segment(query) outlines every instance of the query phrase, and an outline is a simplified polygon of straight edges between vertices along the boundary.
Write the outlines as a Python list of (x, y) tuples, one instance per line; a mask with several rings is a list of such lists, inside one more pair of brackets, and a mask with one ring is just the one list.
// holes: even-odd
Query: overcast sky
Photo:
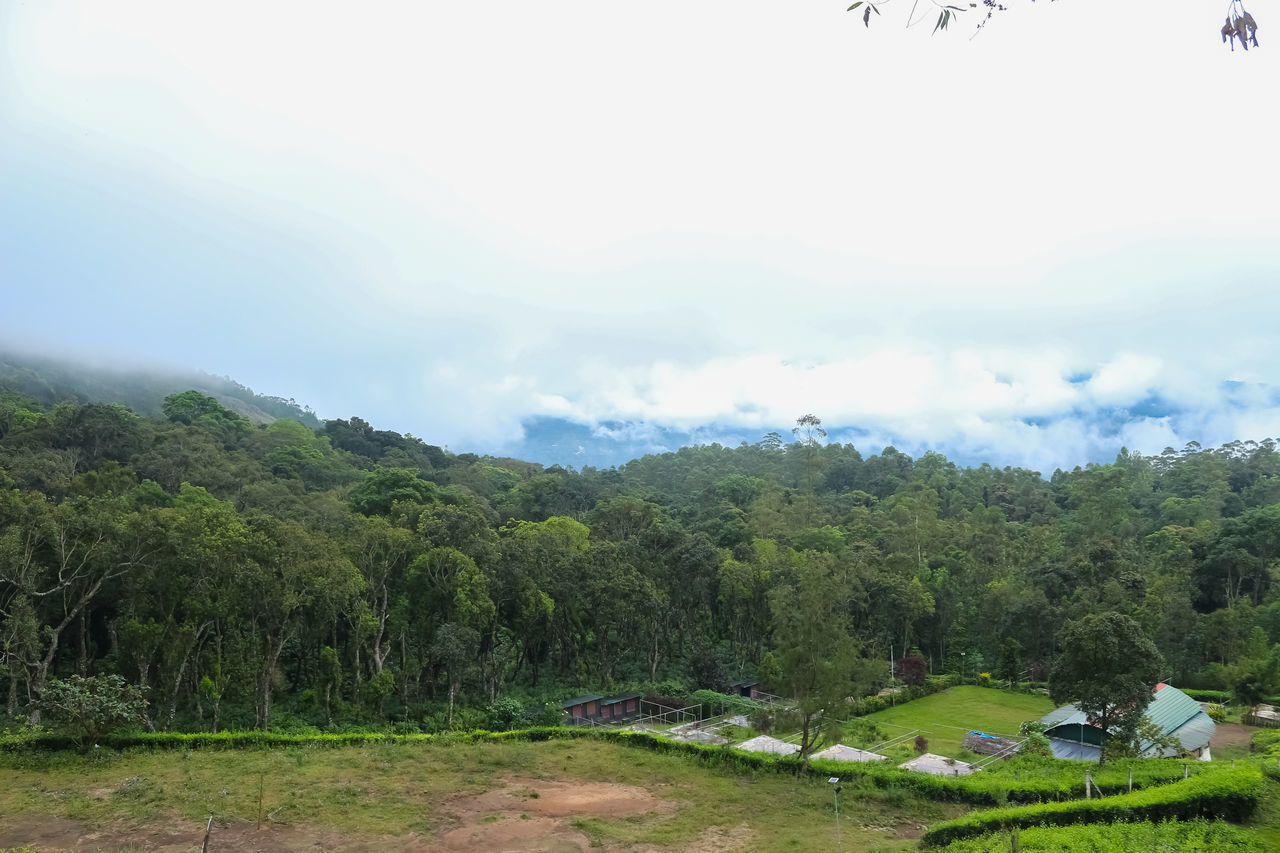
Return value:
[(523, 425), (540, 416), (627, 432), (763, 433), (815, 412), (837, 438), (874, 452), (883, 444), (1044, 470), (1112, 459), (1122, 444), (1141, 451), (1280, 435), (1280, 122), (1274, 106), (1280, 63), (1266, 24), (1280, 24), (1280, 4), (1255, 0), (1262, 48), (1231, 53), (1218, 34), (1227, 5), (1196, 0), (1014, 0), (973, 39), (978, 9), (931, 37), (934, 15), (909, 30), (907, 0), (887, 2), (869, 30), (841, 2), (748, 0), (340, 3), (4, 0), (0, 15), (0, 341), (95, 358), (192, 366), (312, 405), (321, 417), (358, 416), (457, 450), (520, 449)]

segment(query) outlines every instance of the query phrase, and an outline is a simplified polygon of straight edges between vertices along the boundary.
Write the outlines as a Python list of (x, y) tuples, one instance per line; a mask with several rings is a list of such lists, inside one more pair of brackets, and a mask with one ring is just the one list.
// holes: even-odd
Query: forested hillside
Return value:
[(149, 691), (149, 725), (159, 728), (318, 725), (459, 725), (504, 696), (535, 705), (579, 689), (717, 687), (738, 676), (787, 677), (788, 649), (807, 642), (858, 659), (847, 689), (870, 690), (889, 678), (889, 658), (915, 648), (934, 672), (994, 670), (1043, 678), (1061, 625), (1087, 613), (1113, 609), (1139, 621), (1168, 661), (1167, 679), (1183, 686), (1225, 687), (1280, 639), (1276, 560), (1280, 555), (1280, 452), (1271, 440), (1167, 452), (1150, 458), (1122, 452), (1114, 463), (1043, 476), (1020, 469), (960, 468), (936, 453), (913, 459), (890, 448), (868, 457), (852, 446), (820, 443), (817, 419), (801, 419), (791, 442), (775, 434), (739, 447), (703, 446), (639, 459), (617, 469), (573, 471), (502, 458), (453, 455), (415, 438), (377, 429), (359, 418), (327, 421), (315, 431), (290, 418), (257, 425), (197, 390), (169, 396), (154, 419), (110, 403), (47, 403), (17, 389), (0, 396), (0, 696), (7, 719), (40, 721), (39, 698), (52, 680), (75, 674), (117, 674)]
[(91, 367), (79, 362), (51, 357), (0, 351), (0, 389), (7, 389), (45, 405), (71, 400), (81, 403), (121, 403), (144, 415), (161, 417), (163, 400), (171, 394), (193, 389), (218, 399), (224, 406), (256, 423), (268, 423), (278, 417), (292, 418), (313, 427), (319, 427), (319, 421), (311, 410), (290, 399), (261, 395), (230, 379), (199, 372), (153, 369)]

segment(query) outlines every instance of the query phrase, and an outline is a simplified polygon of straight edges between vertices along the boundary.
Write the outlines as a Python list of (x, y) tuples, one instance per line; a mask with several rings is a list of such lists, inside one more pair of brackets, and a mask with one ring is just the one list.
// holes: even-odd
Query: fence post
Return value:
[(1184, 765), (1184, 780), (1188, 778), (1189, 776), (1189, 765), (1185, 764)]
[(1011, 831), (1011, 853), (1020, 853), (1021, 848), (1020, 846), (1019, 829), (1015, 827)]
[(1128, 776), (1128, 792), (1132, 793), (1133, 783), (1133, 769), (1130, 765)]
[(1092, 782), (1090, 773), (1086, 771), (1085, 777), (1086, 799), (1092, 799)]
[(214, 816), (212, 812), (209, 816), (201, 849), (201, 853), (207, 853), (212, 821)]

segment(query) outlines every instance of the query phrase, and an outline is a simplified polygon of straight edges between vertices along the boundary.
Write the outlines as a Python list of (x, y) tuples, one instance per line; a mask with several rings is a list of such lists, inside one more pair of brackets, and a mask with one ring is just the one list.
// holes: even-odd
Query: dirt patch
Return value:
[(24, 846), (30, 846), (36, 849), (66, 849), (84, 834), (84, 827), (78, 822), (63, 818), (51, 816), (22, 815), (15, 818), (0, 821), (0, 848), (20, 848)]
[[(73, 851), (87, 853), (112, 853), (144, 850), (159, 853), (189, 853), (200, 848), (206, 825), (202, 822), (181, 826), (178, 820), (167, 826), (152, 824), (136, 826), (112, 825), (91, 831), (82, 823), (62, 818), (26, 816), (0, 824), (0, 848), (29, 848), (40, 853), (55, 851)], [(378, 851), (401, 851), (405, 853), (426, 853), (440, 848), (434, 840), (411, 835), (403, 837), (362, 837), (345, 834), (329, 829), (305, 825), (294, 826), (266, 824), (259, 830), (255, 822), (237, 822), (220, 826), (215, 822), (210, 835), (210, 849), (248, 851), (252, 853), (299, 853), (303, 851), (338, 850), (366, 853)]]
[(712, 826), (703, 831), (697, 838), (683, 849), (684, 853), (722, 853), (747, 849), (754, 835), (746, 824), (741, 824), (735, 827), (729, 828), (717, 826)]
[(645, 789), (616, 783), (572, 783), (532, 779), (515, 779), (507, 782), (503, 787), (475, 796), (460, 798), (449, 803), (444, 809), (458, 825), (442, 834), (440, 840), (445, 850), (470, 852), (515, 850), (542, 853), (576, 853), (590, 849), (593, 841), (572, 823), (577, 818), (618, 818), (652, 814), (667, 814), (678, 808), (677, 804), (657, 798)]
[(899, 822), (893, 826), (893, 837), (897, 839), (918, 839), (922, 837), (927, 830), (927, 825), (913, 822)]
[(554, 816), (604, 817), (609, 818), (626, 817), (651, 813), (668, 813), (676, 809), (678, 804), (658, 799), (645, 789), (616, 783), (572, 783), (531, 779), (508, 781), (503, 787), (477, 796), (458, 799), (449, 804), (448, 811), (486, 814), (512, 812)]
[[(643, 788), (611, 783), (576, 783), (517, 778), (481, 795), (458, 797), (439, 809), (446, 825), (434, 838), (412, 834), (392, 837), (362, 836), (306, 824), (264, 824), (260, 830), (252, 820), (213, 826), (210, 849), (278, 853), (339, 849), (350, 853), (452, 851), (456, 853), (587, 853), (594, 841), (574, 824), (577, 819), (596, 818), (609, 819), (668, 814), (679, 808), (679, 804), (658, 798)], [(199, 848), (204, 832), (204, 822), (185, 824), (181, 820), (140, 825), (114, 824), (92, 830), (77, 821), (53, 817), (24, 816), (0, 821), (0, 849), (29, 847), (35, 851), (90, 851), (110, 853), (143, 849), (160, 853), (186, 853)], [(710, 826), (687, 850), (697, 853), (746, 849), (751, 833), (745, 825), (731, 829)], [(109, 788), (96, 795), (106, 797), (118, 789)]]
[(1226, 746), (1249, 745), (1257, 728), (1236, 723), (1223, 722), (1225, 723), (1217, 723), (1215, 733), (1210, 742), (1210, 749)]

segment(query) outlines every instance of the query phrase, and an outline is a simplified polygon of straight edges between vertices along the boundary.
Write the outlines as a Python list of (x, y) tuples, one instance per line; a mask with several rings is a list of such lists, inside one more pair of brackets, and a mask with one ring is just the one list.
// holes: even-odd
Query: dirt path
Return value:
[(1216, 731), (1210, 742), (1210, 749), (1226, 746), (1248, 745), (1258, 728), (1235, 723), (1224, 722), (1216, 724)]

